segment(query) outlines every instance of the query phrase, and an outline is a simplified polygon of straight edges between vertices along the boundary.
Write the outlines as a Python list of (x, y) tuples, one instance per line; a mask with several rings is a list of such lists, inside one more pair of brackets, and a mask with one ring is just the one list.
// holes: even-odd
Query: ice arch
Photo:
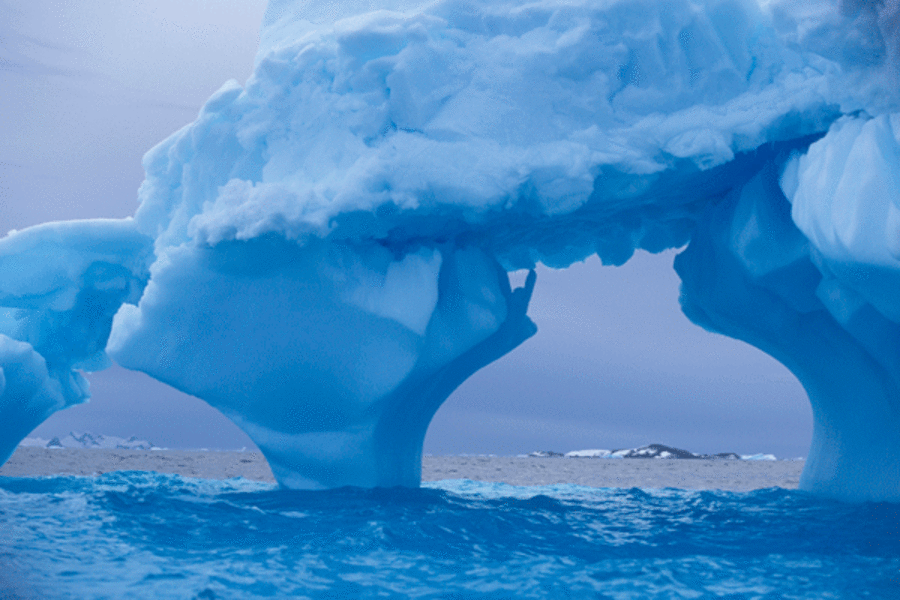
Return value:
[(0, 457), (51, 411), (87, 397), (76, 370), (102, 368), (106, 350), (118, 361), (204, 399), (231, 417), (263, 448), (280, 482), (291, 487), (416, 484), (424, 428), (442, 400), (467, 376), (535, 333), (526, 311), (534, 278), (513, 291), (504, 272), (543, 263), (560, 268), (597, 253), (606, 263), (621, 264), (638, 248), (656, 251), (691, 243), (679, 262), (686, 312), (702, 325), (756, 344), (792, 368), (808, 389), (817, 420), (804, 487), (844, 498), (898, 498), (896, 348), (900, 135), (893, 112), (898, 40), (896, 4), (733, 0), (489, 2), (485, 0), (386, 3), (273, 0), (267, 10), (253, 76), (244, 87), (230, 81), (206, 103), (196, 120), (146, 154), (140, 207), (133, 220), (48, 225), (11, 235), (1, 242), (1, 335)]

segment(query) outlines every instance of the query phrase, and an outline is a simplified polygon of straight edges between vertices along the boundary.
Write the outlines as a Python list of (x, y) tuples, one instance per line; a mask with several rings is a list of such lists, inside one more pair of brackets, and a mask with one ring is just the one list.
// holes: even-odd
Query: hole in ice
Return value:
[[(659, 442), (698, 452), (772, 453), (784, 459), (807, 455), (812, 429), (811, 409), (802, 386), (784, 366), (759, 350), (735, 339), (707, 332), (687, 320), (678, 304), (680, 281), (672, 267), (675, 250), (653, 255), (641, 251), (622, 267), (603, 267), (596, 256), (563, 270), (538, 269), (538, 282), (528, 311), (539, 332), (512, 352), (474, 374), (453, 393), (436, 414), (428, 430), (424, 448), (426, 454), (478, 453), (508, 455), (540, 450), (568, 451), (591, 448), (617, 449)], [(521, 285), (526, 271), (511, 272), (512, 286)]]

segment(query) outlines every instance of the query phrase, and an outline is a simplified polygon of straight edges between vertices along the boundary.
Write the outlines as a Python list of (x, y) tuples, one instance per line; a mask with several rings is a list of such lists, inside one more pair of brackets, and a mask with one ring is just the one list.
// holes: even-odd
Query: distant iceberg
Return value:
[(37, 437), (26, 437), (17, 445), (20, 447), (24, 447), (47, 448), (51, 440), (46, 439)]
[(101, 369), (112, 359), (205, 400), (228, 416), (258, 444), (282, 485), (294, 488), (418, 485), (426, 427), (442, 402), (472, 373), (514, 349), (537, 331), (526, 313), (536, 277), (513, 290), (506, 272), (542, 264), (562, 268), (596, 254), (605, 264), (622, 265), (638, 248), (653, 252), (686, 246), (676, 261), (684, 313), (701, 326), (753, 344), (783, 362), (806, 387), (814, 413), (813, 441), (800, 485), (817, 493), (854, 500), (900, 499), (900, 32), (897, 2), (705, 0), (535, 0), (369, 1), (271, 0), (265, 17), (253, 74), (244, 86), (228, 81), (202, 108), (196, 120), (148, 151), (135, 219), (53, 223), (10, 234), (0, 242), (0, 461), (48, 415), (89, 397), (82, 371)]
[(777, 457), (771, 454), (755, 454), (751, 455), (741, 455), (740, 460), (759, 461), (773, 461), (778, 460)]

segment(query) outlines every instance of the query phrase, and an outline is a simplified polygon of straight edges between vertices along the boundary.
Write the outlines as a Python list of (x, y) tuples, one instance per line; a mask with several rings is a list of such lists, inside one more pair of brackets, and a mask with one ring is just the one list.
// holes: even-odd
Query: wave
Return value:
[(887, 597), (897, 590), (900, 557), (900, 505), (887, 503), (848, 504), (777, 488), (745, 493), (714, 491), (611, 489), (566, 485), (524, 487), (464, 480), (433, 482), (420, 489), (341, 489), (325, 491), (286, 491), (272, 485), (240, 479), (213, 481), (143, 472), (117, 472), (98, 477), (0, 478), (0, 574), (0, 598), (5, 586), (23, 598), (185, 598), (210, 599), (386, 597), (458, 598), (644, 598), (709, 597), (758, 598)]

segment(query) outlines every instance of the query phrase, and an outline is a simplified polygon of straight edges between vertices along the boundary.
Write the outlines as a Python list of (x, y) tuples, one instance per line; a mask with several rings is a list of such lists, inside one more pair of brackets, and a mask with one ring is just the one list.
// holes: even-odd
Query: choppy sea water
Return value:
[(817, 498), (802, 492), (777, 489), (743, 492), (588, 488), (569, 485), (524, 487), (460, 480), (433, 482), (420, 489), (346, 489), (322, 492), (291, 492), (243, 479), (212, 481), (143, 472), (122, 472), (96, 477), (0, 478), (0, 598), (93, 599), (417, 598), (590, 598), (594, 599), (751, 598), (900, 598), (900, 504), (849, 504)]

